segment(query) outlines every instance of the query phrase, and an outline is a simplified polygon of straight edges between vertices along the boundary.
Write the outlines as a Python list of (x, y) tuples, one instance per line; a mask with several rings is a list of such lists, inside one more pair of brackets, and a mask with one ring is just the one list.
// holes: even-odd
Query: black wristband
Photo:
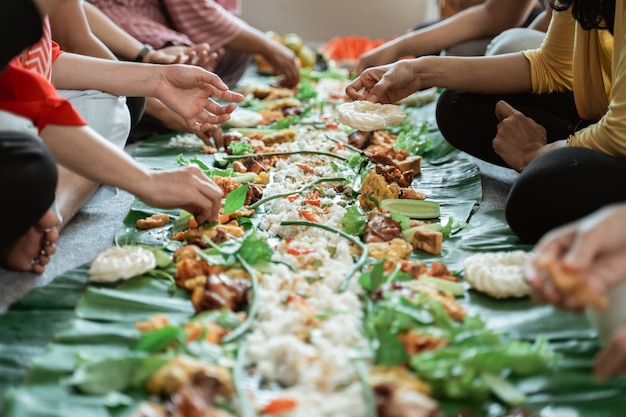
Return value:
[(139, 54), (135, 57), (134, 62), (143, 62), (143, 60), (149, 52), (153, 51), (154, 49), (149, 45), (147, 44), (146, 43), (140, 51)]

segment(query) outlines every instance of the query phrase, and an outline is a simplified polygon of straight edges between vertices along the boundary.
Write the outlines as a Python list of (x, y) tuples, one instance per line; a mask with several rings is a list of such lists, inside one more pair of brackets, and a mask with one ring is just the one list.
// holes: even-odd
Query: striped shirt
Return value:
[(209, 44), (212, 51), (219, 51), (223, 45), (237, 36), (242, 27), (242, 23), (232, 12), (239, 12), (239, 0), (88, 0), (100, 9), (119, 26), (141, 42), (148, 44), (155, 48), (160, 48), (167, 45), (192, 45), (205, 42)]

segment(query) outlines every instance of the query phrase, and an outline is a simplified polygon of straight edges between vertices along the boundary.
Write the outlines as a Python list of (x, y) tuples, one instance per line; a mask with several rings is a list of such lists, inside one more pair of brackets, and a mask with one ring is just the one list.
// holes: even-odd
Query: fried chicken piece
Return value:
[(189, 383), (182, 387), (176, 394), (171, 397), (170, 401), (166, 406), (169, 416), (174, 417), (223, 417), (230, 416), (230, 414), (215, 407), (216, 395), (221, 383), (217, 378), (207, 375), (201, 371), (192, 374)]
[(374, 387), (377, 401), (377, 415), (380, 417), (436, 417), (440, 416), (438, 404), (431, 398), (419, 392), (396, 388), (393, 384), (381, 384)]
[(154, 228), (161, 227), (169, 223), (169, 215), (160, 213), (156, 213), (145, 219), (140, 219), (136, 221), (136, 228), (142, 230), (146, 230)]
[(217, 186), (221, 188), (224, 195), (225, 196), (235, 189), (243, 186), (232, 177), (228, 177), (214, 176), (213, 180)]
[(431, 388), (429, 384), (421, 380), (414, 374), (409, 371), (406, 367), (400, 366), (375, 366), (370, 370), (368, 381), (371, 386), (375, 387), (382, 384), (391, 384), (397, 388), (420, 392), (430, 396)]
[(220, 381), (217, 391), (222, 395), (229, 396), (234, 392), (234, 388), (230, 371), (225, 368), (218, 365), (207, 363), (198, 359), (187, 356), (180, 355), (175, 357), (153, 374), (147, 383), (146, 388), (149, 393), (157, 395), (172, 395), (176, 393), (186, 385), (190, 383), (193, 375), (199, 372), (201, 372)]
[(379, 174), (376, 170), (371, 170), (366, 177), (361, 187), (361, 192), (358, 198), (360, 204), (363, 209), (367, 211), (370, 211), (377, 207), (377, 204), (386, 199), (394, 199), (399, 197), (400, 190), (397, 184), (393, 183), (388, 183), (383, 175)]
[(233, 279), (223, 273), (218, 274), (213, 274), (209, 275), (204, 288), (194, 288), (192, 295), (192, 303), (197, 313), (208, 310), (218, 310), (225, 308), (231, 311), (239, 311), (244, 310), (247, 304), (247, 296), (251, 285), (249, 281), (244, 279)]

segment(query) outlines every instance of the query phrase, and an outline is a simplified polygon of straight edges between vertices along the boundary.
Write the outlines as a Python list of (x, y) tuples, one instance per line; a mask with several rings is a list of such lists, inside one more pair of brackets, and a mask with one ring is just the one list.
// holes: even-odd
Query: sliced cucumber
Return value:
[(510, 406), (513, 407), (521, 405), (526, 402), (526, 396), (509, 382), (497, 375), (489, 373), (482, 373), (481, 376), (483, 380), (490, 388), (493, 393), (505, 403)]
[(153, 253), (155, 257), (156, 262), (156, 266), (159, 268), (164, 269), (166, 268), (173, 263), (172, 257), (162, 250), (157, 248), (150, 248)]
[(254, 172), (249, 172), (233, 177), (233, 179), (237, 182), (241, 184), (250, 183), (254, 182), (257, 176)]
[(380, 202), (380, 207), (393, 213), (401, 214), (410, 218), (419, 219), (432, 219), (440, 217), (440, 207), (438, 202), (429, 200), (390, 199), (385, 199)]
[(418, 281), (429, 282), (435, 285), (439, 290), (451, 293), (453, 295), (456, 297), (464, 295), (465, 291), (465, 285), (460, 282), (456, 282), (427, 275), (420, 275)]
[(229, 164), (229, 160), (226, 159), (227, 154), (222, 152), (218, 152), (214, 154), (214, 166), (221, 168), (225, 167)]

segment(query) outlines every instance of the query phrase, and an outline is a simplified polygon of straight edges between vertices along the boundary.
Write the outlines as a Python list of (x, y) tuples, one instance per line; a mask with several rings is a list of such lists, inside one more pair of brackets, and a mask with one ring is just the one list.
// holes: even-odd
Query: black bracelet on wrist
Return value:
[(143, 62), (143, 60), (149, 52), (153, 51), (154, 50), (150, 45), (146, 44), (145, 44), (136, 57), (135, 56), (134, 62)]

